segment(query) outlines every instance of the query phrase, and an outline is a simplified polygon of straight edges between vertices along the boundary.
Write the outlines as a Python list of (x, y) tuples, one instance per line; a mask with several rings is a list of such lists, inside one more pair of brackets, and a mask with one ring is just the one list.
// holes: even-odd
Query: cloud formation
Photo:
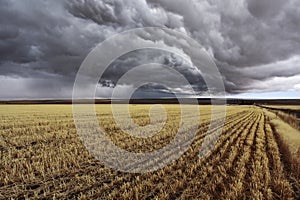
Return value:
[[(1, 0), (0, 6), (0, 98), (70, 98), (76, 73), (85, 56), (99, 43), (112, 35), (132, 28), (153, 26), (170, 28), (188, 35), (202, 45), (215, 61), (223, 77), (227, 94), (234, 94), (257, 91), (299, 91), (300, 61), (300, 2), (296, 0), (243, 0), (239, 1), (233, 0), (224, 1), (220, 0), (191, 0), (187, 2), (180, 0), (138, 0), (134, 1), (112, 0), (21, 0)], [(185, 63), (179, 58), (167, 52), (153, 50), (133, 52), (123, 56), (113, 62), (102, 79), (114, 82), (129, 69), (137, 65), (155, 62), (173, 66), (187, 77), (199, 94), (206, 89), (203, 79), (193, 72), (193, 66)], [(166, 88), (145, 86), (141, 90), (143, 95), (152, 94), (154, 90), (159, 94), (168, 94)], [(98, 92), (99, 96), (105, 96), (111, 88), (99, 83), (104, 95)], [(180, 88), (176, 87), (169, 90), (184, 92), (185, 85)], [(172, 45), (172, 41), (165, 40), (165, 44)], [(130, 84), (123, 88), (130, 90)], [(145, 35), (147, 41), (152, 38)]]

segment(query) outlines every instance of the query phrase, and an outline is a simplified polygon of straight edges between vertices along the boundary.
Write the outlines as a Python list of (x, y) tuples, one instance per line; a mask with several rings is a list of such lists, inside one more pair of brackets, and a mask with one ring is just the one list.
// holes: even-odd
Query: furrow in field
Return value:
[(265, 127), (265, 128), (267, 143), (267, 155), (269, 162), (269, 167), (271, 178), (272, 176), (271, 182), (272, 194), (274, 199), (292, 199), (293, 197), (293, 191), (289, 182), (285, 176), (283, 165), (281, 158), (281, 154), (278, 145), (276, 138), (276, 134), (272, 129), (270, 124), (266, 122)]
[[(216, 129), (222, 128), (222, 124), (218, 124), (220, 125), (216, 127), (209, 133), (207, 133), (205, 128), (203, 131), (200, 130), (194, 139), (194, 143), (197, 142), (199, 143), (200, 141), (200, 144), (193, 145), (192, 143), (191, 147), (194, 148), (192, 149), (200, 147), (202, 142), (202, 139), (206, 136), (206, 137), (210, 137), (210, 134), (213, 134), (214, 132), (213, 130), (218, 130)], [(167, 151), (164, 155), (161, 155), (161, 160), (170, 156), (175, 155), (173, 154), (177, 152), (171, 151), (173, 152), (168, 153)], [(230, 126), (232, 121), (236, 121), (234, 122), (238, 123), (240, 121), (235, 119), (233, 117), (231, 122), (230, 120), (229, 122), (229, 119), (226, 121), (224, 127)], [(188, 144), (190, 138), (187, 138), (187, 141), (184, 143), (182, 143), (182, 146), (187, 145), (187, 142)], [(160, 161), (155, 161), (157, 162), (153, 162), (153, 166), (151, 167), (153, 167)], [(177, 151), (178, 153), (182, 150), (178, 149)], [(222, 137), (222, 134), (219, 136)], [(219, 143), (215, 144), (218, 145), (218, 144)], [(207, 128), (209, 127), (205, 127)], [(205, 136), (205, 132), (206, 134)]]
[[(210, 182), (212, 186), (210, 187), (208, 191), (209, 192), (216, 198), (223, 194), (224, 192), (224, 188), (226, 192), (227, 190), (225, 188), (227, 188), (230, 181), (229, 178), (233, 176), (233, 177), (237, 174), (230, 174), (235, 171), (235, 173), (236, 173), (238, 169), (237, 164), (238, 164), (240, 160), (247, 161), (247, 159), (242, 160), (245, 153), (245, 148), (244, 148), (247, 143), (248, 140), (251, 140), (251, 134), (248, 130), (250, 129), (258, 123), (259, 117), (260, 116), (257, 116), (250, 120), (247, 120), (243, 123), (245, 123), (244, 127), (241, 131), (240, 133), (235, 133), (239, 135), (237, 135), (231, 145), (230, 151), (227, 151), (225, 156), (221, 160), (215, 172), (211, 178), (209, 178)], [(204, 188), (207, 190), (209, 188)], [(228, 175), (233, 175), (231, 176)]]
[[(181, 165), (178, 165), (179, 162), (172, 166), (168, 166), (167, 168), (171, 170), (164, 169), (165, 172), (166, 173), (161, 176), (163, 177), (158, 177), (154, 178), (154, 182), (158, 183), (159, 185), (158, 187), (157, 184), (151, 184), (152, 181), (150, 180), (146, 181), (140, 181), (140, 183), (136, 183), (132, 185), (136, 185), (133, 190), (128, 189), (126, 189), (132, 192), (137, 191), (143, 192), (142, 193), (145, 195), (150, 192), (150, 195), (147, 196), (153, 196), (151, 190), (152, 192), (154, 186), (154, 191), (156, 190), (155, 188), (160, 189), (161, 184), (165, 182), (165, 177), (170, 177), (171, 175), (171, 179), (175, 180), (182, 176), (183, 174), (182, 170), (191, 166), (184, 166), (188, 164), (187, 163), (186, 161), (182, 160), (181, 162), (180, 160)], [(193, 174), (194, 173), (190, 173), (189, 178), (192, 178)], [(119, 191), (116, 191), (116, 195), (118, 195)], [(145, 185), (149, 186), (147, 187), (143, 186)], [(152, 187), (149, 187), (150, 184)], [(173, 184), (169, 184), (167, 185), (171, 185)]]
[[(208, 162), (206, 164), (207, 167), (214, 165), (224, 156), (226, 151), (229, 151), (229, 147), (230, 145), (235, 142), (232, 142), (238, 138), (238, 134), (236, 137), (230, 137), (231, 133), (235, 133), (233, 132), (238, 131), (240, 127), (234, 127), (235, 125), (234, 125), (225, 131), (225, 135), (224, 132), (222, 136), (228, 136), (224, 139), (219, 141), (216, 145), (216, 146), (212, 152), (207, 158)], [(205, 177), (209, 179), (210, 179), (209, 176), (213, 175), (210, 173), (203, 172), (200, 165), (196, 165), (192, 167), (195, 168), (200, 168), (188, 173), (192, 175), (193, 176), (202, 177), (202, 182), (204, 178)], [(177, 188), (169, 191), (173, 191), (173, 194), (172, 192), (168, 192), (168, 196), (171, 196), (171, 198), (179, 196), (184, 192), (185, 187), (180, 187), (182, 188)], [(176, 178), (176, 177), (172, 179), (174, 180), (169, 180), (166, 182), (171, 182), (171, 184), (168, 184), (169, 187), (173, 185), (172, 183), (174, 182), (174, 185), (189, 185), (189, 181), (185, 181), (184, 180), (184, 184), (183, 183), (179, 184)], [(208, 163), (209, 161), (210, 163), (212, 159), (215, 159), (215, 164)], [(228, 139), (232, 139), (231, 143), (225, 142), (230, 140)], [(197, 176), (196, 174), (200, 174), (198, 173), (200, 172), (204, 174)], [(192, 177), (188, 177), (189, 180), (193, 180), (193, 178)], [(239, 121), (235, 121), (237, 122), (236, 124), (240, 124)], [(162, 197), (163, 196), (158, 196), (158, 198)], [(233, 126), (234, 128), (233, 130), (231, 130)], [(199, 163), (202, 164), (203, 166), (203, 163)], [(190, 181), (190, 182), (194, 182), (192, 181)], [(162, 191), (162, 189), (159, 190)]]
[[(232, 160), (233, 164), (228, 164), (230, 167), (230, 169), (236, 169), (236, 164), (240, 163), (244, 163), (247, 157), (243, 157), (244, 153), (243, 152), (244, 145), (251, 139), (251, 134), (246, 129), (256, 124), (257, 122), (257, 117), (255, 114), (252, 118), (244, 120), (244, 123), (240, 126), (238, 130), (233, 132), (234, 141), (236, 138), (243, 137), (240, 139), (236, 139), (240, 141), (240, 145), (235, 144), (238, 149), (238, 153), (230, 154), (231, 150), (235, 151), (236, 150), (233, 146), (233, 144), (229, 145), (230, 147), (227, 154), (223, 154), (225, 155), (219, 159), (215, 158), (211, 158), (210, 160), (214, 160), (211, 167), (209, 172), (203, 173), (206, 174), (203, 182), (191, 182), (186, 191), (183, 192), (181, 199), (189, 198), (191, 195), (196, 194), (198, 190), (202, 191), (203, 195), (208, 195), (210, 196), (215, 193), (221, 193), (220, 189), (226, 189), (219, 186), (226, 183), (223, 179), (227, 177), (227, 173), (234, 170), (225, 169), (222, 167), (222, 159), (226, 163), (226, 159)], [(202, 177), (202, 173), (195, 175), (197, 178)]]
[(266, 155), (266, 148), (265, 132), (264, 130), (265, 118), (263, 114), (259, 122), (258, 127), (256, 131), (256, 135), (255, 140), (253, 146), (255, 150), (252, 158), (249, 177), (248, 177), (249, 196), (250, 196), (255, 199), (272, 199), (272, 192), (269, 184), (270, 182), (270, 173), (268, 167), (268, 159)]
[[(110, 189), (114, 189), (114, 190), (117, 195), (119, 195), (121, 194), (120, 191), (118, 191), (119, 186), (115, 187), (117, 186), (113, 184), (109, 184), (111, 185), (108, 185), (104, 188), (105, 190), (98, 188), (93, 189), (94, 192), (88, 197), (94, 197), (100, 194), (102, 196), (101, 194), (103, 193), (107, 194), (111, 193), (111, 195), (109, 196), (113, 197), (114, 192), (109, 192)], [(130, 182), (131, 180), (124, 180), (124, 182), (122, 186), (121, 187), (121, 191), (123, 187), (124, 188), (126, 189), (127, 187), (131, 186), (132, 187), (142, 180), (146, 178), (144, 175), (140, 175), (142, 176), (138, 176), (135, 180), (131, 182)], [(157, 177), (152, 180), (156, 180), (157, 183), (159, 183), (157, 176), (154, 174), (152, 174), (151, 177)], [(174, 170), (175, 169), (170, 169), (169, 171), (170, 175)], [(141, 187), (146, 186), (147, 189), (147, 184), (143, 183)], [(236, 120), (232, 118), (232, 116), (228, 117), (234, 121)], [(145, 193), (144, 189), (143, 192), (144, 193)], [(163, 175), (159, 176), (162, 177)], [(130, 183), (130, 185), (129, 186), (129, 181)], [(166, 171), (166, 169), (163, 170)]]

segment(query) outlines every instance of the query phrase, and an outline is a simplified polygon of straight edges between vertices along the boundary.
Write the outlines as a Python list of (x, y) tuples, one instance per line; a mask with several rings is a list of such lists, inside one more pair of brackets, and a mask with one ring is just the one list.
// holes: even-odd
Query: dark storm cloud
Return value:
[[(193, 0), (189, 1), (175, 0), (140, 0), (134, 1), (112, 0), (49, 0), (45, 1), (35, 0), (1, 0), (0, 5), (0, 70), (1, 98), (12, 98), (15, 89), (16, 97), (28, 96), (45, 98), (70, 97), (75, 75), (81, 63), (91, 49), (103, 40), (116, 33), (133, 28), (151, 26), (166, 27), (187, 34), (201, 44), (214, 59), (223, 77), (227, 93), (239, 93), (253, 91), (299, 90), (300, 60), (300, 2), (296, 0), (244, 0), (240, 1), (232, 0)], [(187, 77), (198, 92), (205, 89), (202, 77), (194, 73), (192, 66), (167, 53), (150, 51), (144, 52), (135, 52), (116, 60), (107, 71), (103, 80), (109, 80), (113, 82), (133, 66), (144, 64), (150, 61), (173, 66)], [(163, 43), (172, 46), (176, 38), (166, 39)], [(162, 88), (152, 86), (157, 92), (167, 92)], [(110, 93), (110, 87), (103, 89), (104, 95)], [(9, 86), (16, 88), (9, 91), (2, 91)], [(130, 86), (121, 86), (125, 89), (130, 90)], [(141, 38), (148, 40), (147, 36), (140, 35)], [(272, 85), (281, 85), (273, 88)]]
[(66, 6), (69, 12), (75, 16), (86, 20), (90, 20), (100, 25), (106, 25), (114, 27), (116, 29), (124, 29), (124, 27), (133, 27), (156, 26), (160, 26), (164, 25), (171, 28), (178, 28), (182, 27), (182, 16), (172, 12), (168, 12), (163, 8), (159, 6), (152, 6), (144, 0), (134, 1), (107, 0), (97, 1), (99, 0), (70, 0), (72, 1), (67, 1)]
[(269, 1), (271, 0), (251, 0), (247, 1), (248, 8), (251, 14), (256, 17), (259, 18), (267, 18), (276, 17), (283, 9), (287, 3), (287, 1), (285, 0), (272, 0), (272, 2)]
[[(206, 91), (207, 89), (206, 85), (200, 73), (196, 71), (195, 67), (190, 65), (190, 63), (179, 56), (169, 52), (163, 50), (153, 49), (145, 49), (133, 51), (120, 57), (111, 64), (106, 70), (102, 77), (102, 79), (106, 85), (116, 85), (117, 81), (128, 71), (134, 68), (134, 67), (150, 63), (159, 63), (166, 66), (173, 68), (185, 77), (193, 87), (196, 92)], [(146, 75), (150, 76), (151, 73), (155, 73), (152, 75), (159, 79), (168, 79), (164, 74), (157, 73), (156, 69), (152, 69), (150, 64), (146, 67), (149, 68), (145, 72)], [(152, 89), (159, 90), (165, 92), (164, 87), (151, 85)], [(142, 89), (150, 90), (150, 86), (144, 86)], [(110, 80), (109, 84), (107, 84), (107, 80)], [(175, 80), (169, 80), (174, 82), (177, 81)], [(172, 85), (176, 86), (175, 83)]]
[[(110, 33), (109, 29), (105, 30), (101, 30), (98, 25), (77, 19), (66, 10), (62, 1), (51, 1), (27, 0), (21, 1), (5, 0), (0, 2), (0, 74), (2, 78), (1, 83), (3, 88), (12, 85), (12, 89), (18, 86), (23, 90), (15, 90), (16, 97), (28, 97), (28, 94), (33, 94), (32, 98), (37, 97), (45, 98), (50, 97), (66, 97), (70, 98), (72, 87), (77, 70), (87, 53), (99, 42), (106, 38), (106, 33)], [(9, 91), (1, 92), (1, 97), (9, 96), (10, 97), (14, 95), (5, 95)], [(70, 92), (56, 92), (62, 90)], [(16, 84), (18, 80), (21, 84)], [(32, 84), (36, 81), (36, 85)], [(29, 91), (37, 91), (33, 93)]]

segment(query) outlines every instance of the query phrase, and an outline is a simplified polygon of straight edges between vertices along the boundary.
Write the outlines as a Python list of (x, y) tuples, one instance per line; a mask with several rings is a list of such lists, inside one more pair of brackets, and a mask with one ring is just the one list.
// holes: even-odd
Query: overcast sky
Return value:
[[(208, 53), (214, 60), (223, 78), (227, 94), (245, 96), (271, 94), (269, 97), (275, 98), (284, 96), (296, 98), (300, 96), (300, 0), (294, 0), (178, 0), (58, 0), (0, 0), (0, 99), (57, 98), (71, 98), (73, 87), (76, 74), (85, 57), (95, 46), (112, 35), (134, 28), (151, 26), (168, 28), (186, 34), (197, 41)], [(131, 84), (115, 86), (118, 78), (135, 66), (152, 62), (159, 63), (173, 67), (188, 78), (194, 89), (201, 95), (205, 95), (206, 88), (202, 78), (195, 74), (192, 66), (171, 53), (148, 49), (133, 52), (125, 55), (114, 61), (101, 79), (97, 92), (98, 97), (109, 97), (114, 87), (122, 87), (125, 93), (131, 89)], [(185, 85), (179, 86), (175, 84), (177, 88), (165, 88), (154, 84), (141, 87), (138, 97), (165, 97), (172, 96), (171, 92), (185, 93), (190, 94)]]

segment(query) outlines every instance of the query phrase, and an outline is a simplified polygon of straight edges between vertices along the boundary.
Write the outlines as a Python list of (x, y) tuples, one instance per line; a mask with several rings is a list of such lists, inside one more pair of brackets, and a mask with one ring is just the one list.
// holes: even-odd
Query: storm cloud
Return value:
[[(300, 91), (300, 36), (300, 2), (296, 0), (230, 0), (226, 1), (218, 0), (138, 0), (134, 1), (114, 0), (21, 0), (1, 0), (0, 5), (0, 98), (70, 98), (76, 74), (83, 60), (96, 45), (113, 35), (133, 28), (146, 27), (157, 27), (168, 28), (186, 34), (197, 41), (208, 53), (214, 60), (222, 76), (227, 94), (235, 94), (253, 92), (290, 91)], [(190, 64), (173, 54), (151, 49), (130, 52), (115, 60), (109, 67), (100, 81), (96, 96), (103, 97), (109, 97), (114, 86), (124, 88), (124, 92), (132, 90), (131, 84), (116, 86), (115, 84), (119, 77), (135, 66), (150, 63), (159, 63), (173, 67), (185, 76), (199, 95), (205, 94), (207, 89), (201, 75), (196, 73), (194, 63)], [(185, 93), (186, 86), (179, 87), (175, 84), (174, 88), (166, 88), (155, 85), (142, 86), (140, 95), (151, 96), (172, 96), (172, 92)], [(172, 46), (172, 40), (165, 40), (165, 44)], [(142, 39), (151, 40), (151, 36), (146, 38), (141, 34)]]

